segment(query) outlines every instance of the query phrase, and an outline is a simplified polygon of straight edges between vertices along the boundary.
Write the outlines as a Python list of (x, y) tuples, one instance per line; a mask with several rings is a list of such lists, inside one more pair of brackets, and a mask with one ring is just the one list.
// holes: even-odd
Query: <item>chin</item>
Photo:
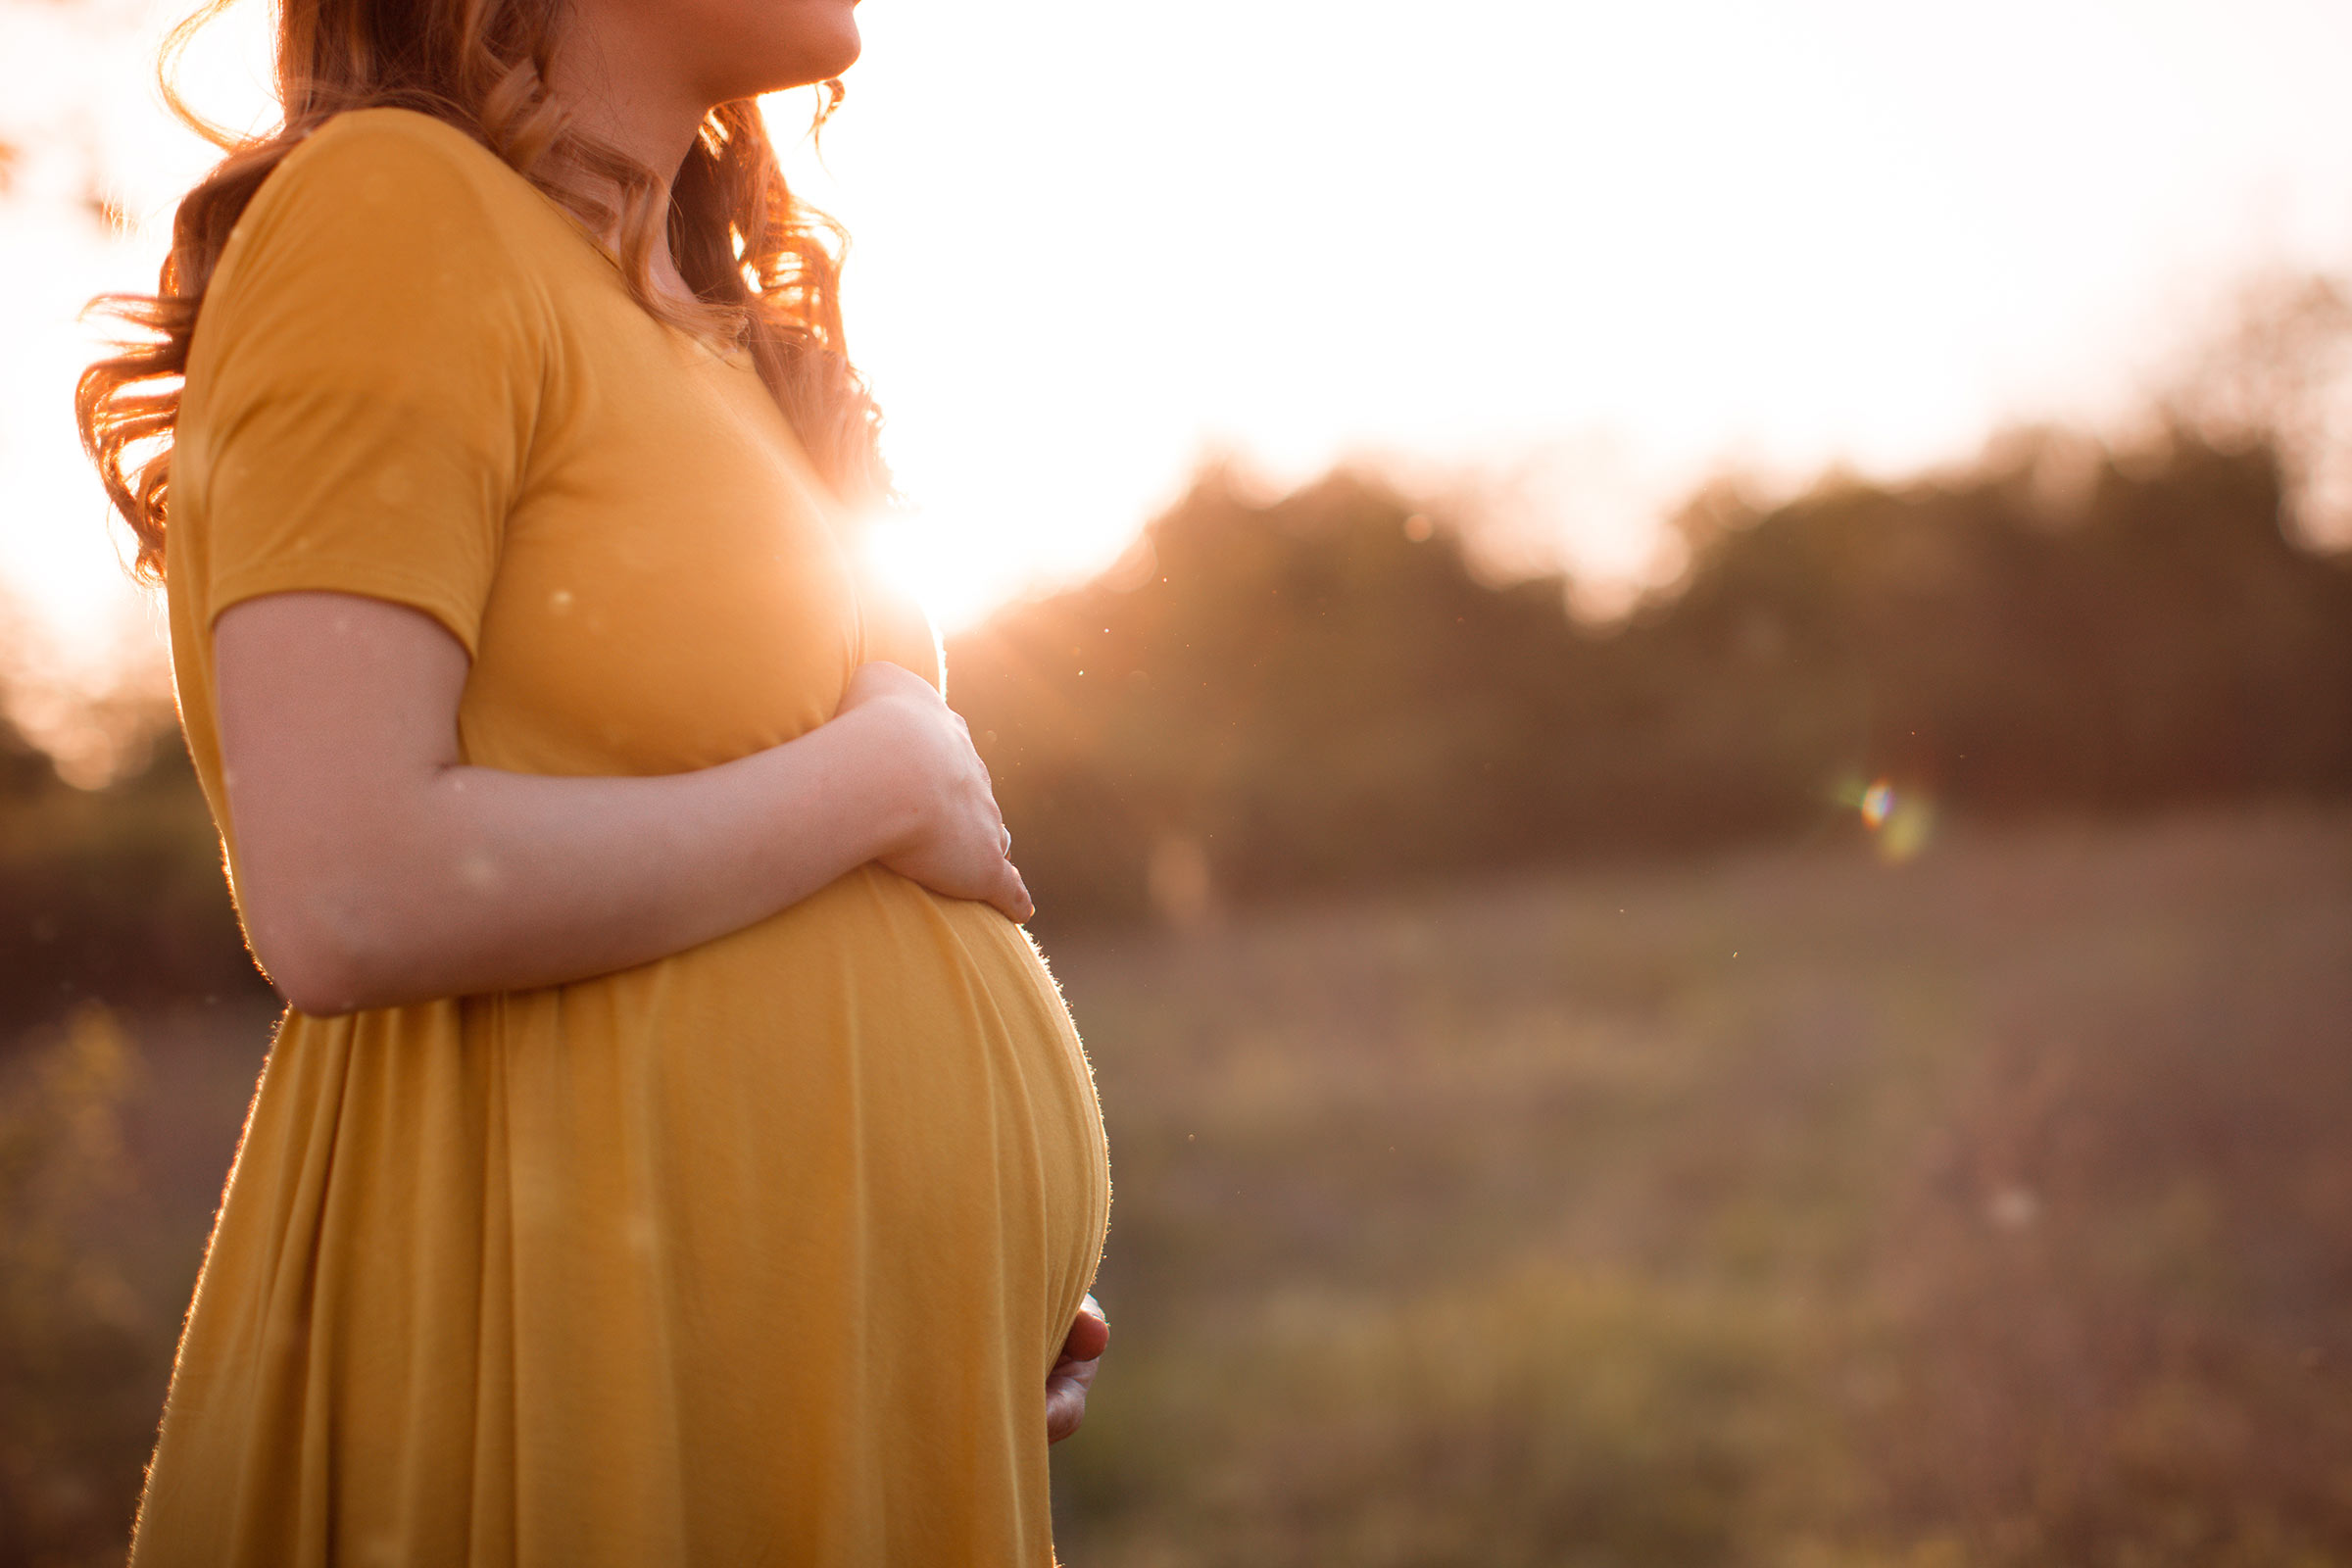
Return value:
[(836, 77), (854, 66), (861, 55), (862, 41), (855, 15), (856, 0), (820, 0), (805, 9), (823, 13), (822, 24), (813, 16), (804, 37), (808, 53), (792, 85), (804, 85)]
[(734, 57), (739, 67), (755, 66), (757, 77), (747, 76), (742, 90), (730, 96), (752, 96), (825, 81), (849, 70), (859, 58), (862, 42), (855, 15), (856, 0), (768, 0), (761, 21), (766, 24), (759, 44)]
[(856, 0), (688, 0), (672, 14), (692, 43), (694, 75), (709, 103), (723, 103), (825, 81), (847, 71), (860, 57), (861, 41), (854, 11)]

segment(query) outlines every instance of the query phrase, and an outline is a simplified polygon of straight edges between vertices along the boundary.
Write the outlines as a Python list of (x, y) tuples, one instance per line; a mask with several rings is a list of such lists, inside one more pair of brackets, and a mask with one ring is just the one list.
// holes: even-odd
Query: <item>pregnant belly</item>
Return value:
[[(627, 1184), (637, 1223), (680, 1267), (684, 1287), (803, 1296), (814, 1289), (847, 1301), (958, 1296), (951, 1310), (977, 1314), (1047, 1364), (1091, 1278), (1107, 1215), (1107, 1170), (1100, 1115), (1082, 1047), (1055, 986), (1026, 935), (990, 906), (943, 898), (870, 865), (767, 921), (661, 962), (542, 996), (561, 1015), (523, 1023), (537, 998), (509, 998), (510, 1025), (542, 1037), (575, 1067), (605, 1057), (613, 1076), (602, 1089), (646, 1168)], [(577, 1105), (591, 1125), (609, 1120), (574, 1081), (555, 1101)]]
[[(1052, 980), (1023, 935), (999, 915), (867, 868), (769, 921), (655, 964), (562, 988), (323, 1019), (292, 1016), (272, 1052), (187, 1333), (150, 1515), (196, 1540), (236, 1488), (312, 1486), (313, 1459), (379, 1488), (384, 1531), (413, 1528), (408, 1499), (451, 1499), (456, 1560), (474, 1527), (530, 1534), (542, 1562), (1044, 1561), (1044, 1375), (1091, 1276), (1106, 1219), (1107, 1172), (1089, 1071)], [(241, 1501), (237, 1518), (309, 1518), (290, 1498)], [(294, 1561), (272, 1546), (234, 1560)]]

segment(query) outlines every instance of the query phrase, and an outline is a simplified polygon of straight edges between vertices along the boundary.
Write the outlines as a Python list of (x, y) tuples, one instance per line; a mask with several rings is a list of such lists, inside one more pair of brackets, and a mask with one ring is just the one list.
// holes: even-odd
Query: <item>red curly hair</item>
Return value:
[[(546, 84), (562, 10), (560, 0), (281, 0), (275, 52), (280, 127), (243, 138), (205, 122), (173, 91), (170, 71), (197, 32), (232, 1), (210, 0), (172, 32), (163, 49), (164, 95), (178, 116), (223, 151), (221, 161), (180, 201), (156, 295), (107, 295), (93, 304), (144, 335), (85, 368), (76, 384), (75, 410), (84, 447), (138, 543), (134, 571), (149, 582), (163, 579), (172, 452), (190, 339), (211, 278), (230, 232), (264, 180), (292, 148), (337, 113), (369, 106), (425, 112), (468, 133), (598, 232), (615, 232), (630, 291), (650, 314), (695, 332), (743, 343), (818, 471), (846, 504), (862, 507), (886, 497), (890, 482), (878, 450), (879, 413), (845, 350), (837, 285), (846, 232), (789, 192), (755, 99), (734, 100), (711, 111), (672, 185), (665, 223), (673, 260), (698, 301), (676, 302), (654, 289), (649, 264), (662, 213), (662, 180), (651, 170), (580, 132)], [(832, 81), (818, 123), (840, 100), (840, 84)]]

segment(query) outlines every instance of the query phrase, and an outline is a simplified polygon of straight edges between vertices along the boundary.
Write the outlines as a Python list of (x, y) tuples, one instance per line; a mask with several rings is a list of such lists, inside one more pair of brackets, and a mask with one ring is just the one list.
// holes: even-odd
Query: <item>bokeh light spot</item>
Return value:
[(1859, 807), (1860, 813), (1866, 826), (1875, 832), (1881, 829), (1894, 812), (1897, 799), (1891, 784), (1883, 778), (1869, 786), (1863, 793)]
[(1927, 847), (1936, 815), (1933, 800), (1916, 786), (1897, 787), (1892, 780), (1882, 776), (1865, 786), (1856, 778), (1839, 787), (1838, 798), (1843, 806), (1856, 811), (1869, 834), (1880, 860), (1889, 864), (1901, 864), (1915, 858)]

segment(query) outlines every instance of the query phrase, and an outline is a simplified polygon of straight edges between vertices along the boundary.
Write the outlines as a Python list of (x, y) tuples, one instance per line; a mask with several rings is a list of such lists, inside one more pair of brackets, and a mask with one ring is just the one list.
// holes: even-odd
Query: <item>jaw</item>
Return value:
[(851, 69), (862, 47), (853, 0), (570, 0), (572, 46), (578, 57), (576, 89), (584, 100), (601, 99), (624, 121), (655, 105), (664, 124), (682, 114), (693, 123), (715, 105), (823, 81)]
[(689, 23), (701, 71), (696, 74), (712, 105), (826, 81), (849, 70), (859, 57), (862, 42), (855, 15), (855, 0), (676, 0), (661, 9), (693, 14), (678, 20)]

